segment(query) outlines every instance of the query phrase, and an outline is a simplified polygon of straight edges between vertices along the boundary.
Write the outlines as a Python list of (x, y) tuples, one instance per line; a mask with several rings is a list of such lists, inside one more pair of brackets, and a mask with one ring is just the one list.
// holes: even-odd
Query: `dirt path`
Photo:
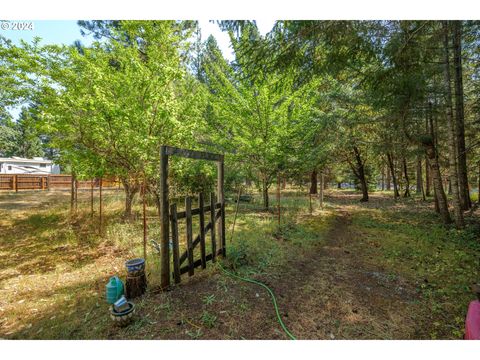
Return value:
[(411, 318), (410, 307), (414, 305), (417, 297), (414, 285), (397, 275), (386, 273), (383, 268), (372, 265), (364, 260), (369, 254), (363, 251), (367, 247), (372, 246), (362, 234), (354, 232), (351, 228), (352, 214), (343, 207), (337, 206), (335, 224), (326, 236), (326, 243), (311, 250), (302, 257), (290, 260), (281, 275), (276, 279), (270, 279), (265, 277), (261, 279), (272, 287), (279, 298), (279, 304), (288, 327), (295, 334), (304, 339), (357, 339), (366, 338), (385, 339), (392, 338), (401, 339), (413, 337), (415, 332), (415, 321)]
[[(275, 293), (283, 319), (290, 331), (300, 339), (401, 339), (414, 337), (416, 323), (409, 313), (416, 300), (415, 288), (399, 276), (392, 276), (379, 267), (370, 265), (364, 261), (367, 253), (362, 250), (372, 245), (351, 229), (353, 214), (342, 205), (335, 210), (337, 214), (333, 226), (326, 236), (326, 241), (298, 256), (290, 259), (280, 272), (267, 275), (258, 275), (254, 277), (270, 286)], [(145, 328), (138, 336), (149, 334), (154, 338), (194, 338), (197, 333), (199, 338), (228, 339), (287, 339), (276, 320), (274, 309), (267, 293), (260, 287), (234, 280), (217, 271), (196, 276), (170, 293), (159, 295), (153, 300), (165, 308), (165, 303), (172, 304), (172, 309), (166, 316), (152, 316), (157, 323), (152, 329)], [(200, 322), (205, 313), (217, 315), (217, 321), (211, 329), (205, 328)], [(205, 299), (210, 296), (215, 298), (213, 305), (206, 305)], [(113, 337), (123, 337), (126, 333), (115, 333)]]

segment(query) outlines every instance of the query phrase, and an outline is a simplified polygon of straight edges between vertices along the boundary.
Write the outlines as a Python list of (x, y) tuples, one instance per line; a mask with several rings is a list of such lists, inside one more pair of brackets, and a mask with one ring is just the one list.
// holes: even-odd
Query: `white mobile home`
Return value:
[(0, 174), (40, 174), (44, 175), (53, 174), (59, 174), (60, 170), (59, 166), (54, 164), (51, 160), (45, 159), (41, 157), (35, 157), (32, 159), (28, 159), (19, 157), (3, 158), (0, 157)]

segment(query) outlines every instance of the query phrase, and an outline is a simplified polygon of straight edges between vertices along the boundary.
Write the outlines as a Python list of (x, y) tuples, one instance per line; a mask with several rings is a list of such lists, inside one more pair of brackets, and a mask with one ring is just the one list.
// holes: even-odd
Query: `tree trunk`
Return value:
[(132, 217), (132, 208), (133, 200), (136, 194), (139, 190), (140, 188), (138, 184), (132, 184), (129, 180), (124, 178), (125, 179), (121, 179), (124, 188), (125, 194), (125, 202), (124, 215), (123, 215), (125, 219), (131, 219)]
[(386, 179), (386, 190), (389, 191), (391, 190), (391, 178), (390, 173), (391, 175), (389, 168), (387, 164)]
[(385, 189), (385, 171), (384, 166), (382, 166), (381, 175), (381, 190), (384, 191)]
[(369, 198), (368, 191), (368, 187), (365, 176), (363, 175), (361, 175), (360, 180), (361, 181), (362, 197), (360, 201), (363, 202), (368, 202)]
[(71, 187), (70, 206), (70, 210), (72, 213), (74, 209), (75, 193), (75, 184), (76, 178), (75, 173), (72, 173), (71, 178)]
[(269, 209), (269, 197), (267, 183), (265, 176), (264, 179), (262, 181), (262, 187), (263, 203), (264, 209), (267, 210)]
[(427, 132), (430, 136), (426, 138), (422, 144), (425, 148), (427, 160), (426, 161), (429, 165), (429, 171), (434, 191), (434, 199), (435, 211), (440, 214), (444, 223), (447, 224), (451, 223), (450, 212), (449, 214), (448, 205), (442, 182), (439, 164), (438, 155), (436, 148), (437, 141), (436, 140), (434, 125), (432, 103), (428, 103), (428, 117)]
[[(437, 193), (434, 187), (434, 192), (433, 196), (434, 200), (434, 204), (435, 212), (440, 214), (441, 213), (439, 199), (437, 195)], [(432, 182), (432, 187), (433, 185), (433, 180)]]
[(320, 189), (320, 204), (322, 211), (323, 209), (324, 191), (326, 188), (325, 186), (324, 175), (322, 171), (321, 176), (321, 183), (322, 185)]
[(436, 157), (435, 150), (433, 143), (426, 143), (426, 149), (427, 153), (431, 166), (432, 177), (435, 196), (438, 202), (439, 212), (441, 216), (444, 223), (447, 224), (451, 223), (450, 212), (449, 214), (447, 199), (443, 188), (440, 171), (438, 160)]
[(362, 194), (361, 202), (368, 202), (369, 198), (368, 191), (368, 187), (367, 182), (365, 176), (364, 162), (362, 161), (360, 152), (356, 146), (353, 147), (356, 163), (356, 171), (354, 171), (355, 174), (360, 182), (361, 186)]
[(463, 211), (461, 206), (459, 189), (457, 171), (456, 136), (456, 125), (453, 118), (451, 82), (450, 72), (449, 45), (449, 32), (448, 21), (443, 21), (444, 41), (444, 84), (446, 92), (445, 96), (447, 125), (449, 126), (449, 176), (452, 188), (452, 198), (454, 213), (454, 218), (456, 226), (459, 230), (464, 227)]
[(318, 182), (317, 175), (317, 171), (316, 169), (311, 172), (310, 180), (311, 178), (310, 194), (316, 194), (318, 193), (317, 188), (317, 180)]
[[(431, 171), (429, 159), (425, 151), (425, 188), (424, 186), (425, 192), (425, 196), (428, 197), (431, 195), (431, 180), (430, 169)], [(427, 103), (427, 109), (429, 109), (425, 111), (425, 120), (426, 134), (431, 134), (429, 135), (433, 138), (434, 137), (433, 130), (434, 129), (430, 127), (430, 122), (429, 120), (432, 116), (432, 112), (431, 103)]]
[(124, 218), (128, 219), (131, 218), (132, 214), (132, 205), (133, 199), (135, 194), (132, 192), (125, 189), (125, 201)]
[(161, 195), (159, 192), (159, 188), (158, 184), (155, 184), (155, 185), (149, 188), (149, 190), (153, 198), (153, 200), (155, 203), (155, 207), (156, 207), (159, 218), (161, 221)]
[(94, 215), (94, 185), (95, 183), (93, 179), (91, 181), (90, 201), (90, 203), (91, 211), (90, 209), (92, 219)]
[(400, 196), (399, 194), (401, 193), (403, 188), (402, 184), (403, 164), (399, 167), (397, 174), (397, 180), (398, 196)]
[(393, 160), (391, 153), (387, 153), (387, 158), (390, 171), (391, 177), (393, 181), (394, 194), (394, 198), (397, 199), (399, 196), (399, 194), (397, 182)]
[(430, 166), (427, 155), (426, 157), (425, 155), (425, 194), (427, 197), (431, 195), (430, 192), (431, 181), (430, 170)]
[(423, 185), (422, 166), (422, 160), (420, 155), (418, 155), (417, 158), (416, 180), (416, 193), (419, 194), (423, 193)]
[(462, 32), (462, 21), (452, 21), (453, 25), (453, 42), (455, 77), (454, 75), (455, 89), (456, 128), (457, 162), (458, 181), (461, 206), (463, 210), (468, 210), (471, 206), (471, 202), (469, 192), (466, 154), (464, 120), (464, 102), (462, 60), (461, 56), (462, 48), (461, 40)]
[[(434, 187), (433, 195), (434, 201), (434, 208), (436, 213), (441, 214), (439, 198), (437, 195), (437, 192)], [(433, 180), (432, 182), (432, 187), (433, 185)]]
[(337, 185), (337, 189), (341, 189), (342, 187), (341, 186), (341, 182), (338, 182)]
[[(436, 115), (432, 120), (432, 136), (435, 142), (435, 153), (439, 164), (438, 167), (440, 170), (440, 162), (438, 159), (438, 147), (439, 149), (438, 142), (438, 135), (437, 137), (438, 131), (438, 120)], [(435, 202), (435, 211), (440, 214), (440, 203), (439, 198), (435, 192), (434, 190), (433, 195)], [(446, 184), (445, 183), (444, 189), (446, 188)], [(432, 179), (432, 186), (433, 184), (433, 177)], [(435, 106), (436, 104), (436, 98), (435, 100)], [(448, 201), (447, 204), (448, 206)]]
[(423, 184), (423, 180), (420, 185), (421, 186), (422, 200), (425, 201), (426, 201), (425, 188), (424, 190)]
[(140, 296), (144, 294), (147, 288), (147, 280), (146, 275), (144, 270), (143, 270), (134, 275), (127, 274), (125, 284), (125, 294), (128, 299), (133, 299)]
[(404, 197), (410, 197), (410, 184), (408, 174), (407, 164), (406, 159), (407, 158), (403, 157), (403, 166), (405, 179), (406, 185), (405, 183), (405, 188)]

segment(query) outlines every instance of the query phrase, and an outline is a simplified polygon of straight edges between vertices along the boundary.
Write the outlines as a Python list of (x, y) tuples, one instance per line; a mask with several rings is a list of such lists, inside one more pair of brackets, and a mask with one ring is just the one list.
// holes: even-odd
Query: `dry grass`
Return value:
[[(468, 284), (475, 280), (475, 268), (480, 250), (469, 237), (471, 232), (453, 232), (440, 226), (428, 203), (415, 200), (393, 201), (388, 194), (373, 194), (370, 203), (359, 203), (357, 193), (330, 191), (323, 211), (314, 201), (314, 212), (309, 214), (307, 197), (293, 190), (285, 191), (282, 203), (283, 222), (279, 227), (275, 213), (260, 211), (259, 203), (241, 205), (233, 242), (227, 230), (228, 258), (224, 265), (236, 269), (242, 274), (265, 282), (274, 290), (285, 322), (293, 333), (303, 339), (352, 339), (461, 338), (464, 313), (469, 299)], [(65, 192), (0, 194), (0, 337), (12, 338), (73, 339), (113, 338), (164, 339), (286, 339), (277, 324), (269, 297), (262, 289), (227, 277), (211, 263), (205, 271), (198, 270), (193, 278), (184, 277), (182, 284), (171, 291), (161, 293), (154, 291), (158, 278), (158, 257), (149, 246), (148, 268), (150, 291), (137, 301), (137, 319), (129, 327), (120, 328), (111, 324), (104, 298), (104, 287), (110, 275), (124, 275), (123, 262), (128, 258), (142, 255), (142, 232), (139, 203), (135, 206), (136, 221), (124, 222), (121, 218), (123, 199), (121, 193), (107, 192), (105, 199), (106, 228), (99, 237), (97, 216), (90, 217), (88, 192), (81, 192), (78, 214), (70, 215), (69, 194)], [(154, 207), (149, 207), (149, 238), (156, 239), (159, 233)], [(231, 229), (234, 207), (231, 203), (227, 208), (227, 229)]]
[[(36, 331), (28, 337), (49, 337), (70, 336), (65, 330), (71, 328), (62, 323), (77, 311), (79, 304), (87, 303), (91, 306), (101, 302), (105, 281), (108, 276), (121, 270), (124, 250), (108, 239), (97, 235), (97, 225), (85, 211), (79, 211), (78, 215), (71, 216), (68, 207), (69, 193), (56, 191), (43, 193), (33, 192), (26, 192), (15, 194), (1, 194), (0, 202), (1, 236), (0, 249), (2, 260), (0, 267), (0, 293), (1, 335), (16, 337), (34, 327)], [(81, 193), (80, 200), (87, 201), (87, 194)], [(47, 326), (33, 326), (49, 320)], [(115, 203), (107, 201), (107, 208)], [(111, 199), (114, 194), (108, 194)]]

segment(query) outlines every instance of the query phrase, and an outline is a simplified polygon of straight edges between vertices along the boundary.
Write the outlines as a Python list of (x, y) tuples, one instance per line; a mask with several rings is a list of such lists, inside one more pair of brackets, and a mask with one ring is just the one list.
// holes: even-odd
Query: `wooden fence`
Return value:
[[(173, 253), (173, 274), (174, 280), (177, 284), (181, 282), (181, 275), (188, 272), (189, 276), (194, 276), (194, 269), (200, 266), (205, 270), (207, 261), (215, 262), (216, 255), (224, 255), (225, 249), (225, 242), (224, 231), (219, 233), (219, 246), (217, 246), (216, 235), (216, 226), (217, 220), (220, 220), (220, 225), (223, 230), (225, 226), (225, 213), (221, 203), (215, 201), (215, 194), (211, 193), (209, 204), (205, 206), (204, 201), (203, 194), (199, 194), (198, 204), (198, 208), (191, 209), (192, 200), (190, 196), (185, 198), (185, 211), (177, 212), (177, 208), (176, 204), (171, 204), (170, 211), (171, 233)], [(186, 249), (180, 256), (178, 223), (180, 219), (185, 219), (186, 223)], [(196, 214), (199, 218), (199, 232), (194, 239), (192, 228), (192, 219)], [(211, 251), (207, 255), (206, 237), (210, 232), (211, 246)], [(194, 260), (194, 250), (200, 244), (200, 259)], [(186, 265), (182, 267), (182, 264), (187, 261)], [(208, 223), (205, 223), (206, 218)]]
[[(0, 174), (0, 190), (11, 190), (17, 192), (21, 190), (40, 190), (63, 189), (72, 189), (72, 182), (76, 180), (70, 175), (40, 175), (18, 174)], [(85, 189), (98, 188), (100, 180), (98, 179), (94, 179), (90, 180), (77, 180), (76, 184), (78, 189)], [(121, 187), (121, 183), (115, 179), (103, 179), (102, 186), (105, 188), (110, 188)]]

